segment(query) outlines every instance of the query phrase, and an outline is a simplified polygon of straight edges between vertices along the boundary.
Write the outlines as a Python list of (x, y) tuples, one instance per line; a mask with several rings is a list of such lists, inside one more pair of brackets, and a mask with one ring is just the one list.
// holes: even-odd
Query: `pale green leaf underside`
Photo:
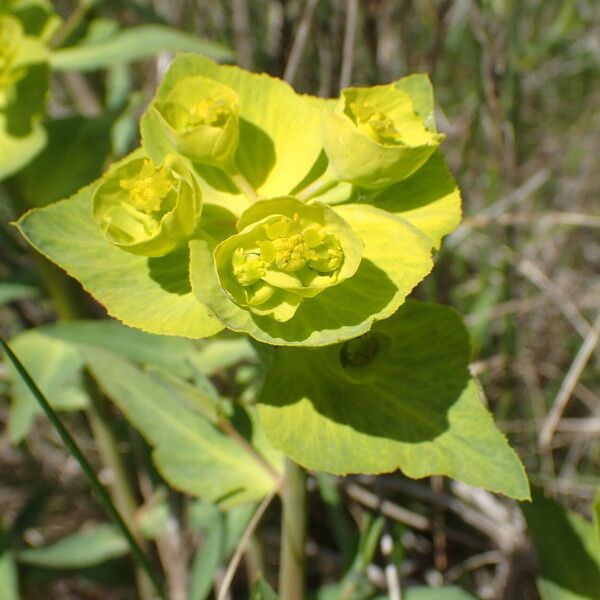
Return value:
[(178, 377), (188, 378), (193, 374), (189, 363), (196, 359), (197, 351), (192, 342), (185, 339), (149, 334), (136, 329), (126, 327), (115, 321), (114, 320), (85, 320), (62, 322), (36, 328), (36, 332), (44, 335), (51, 339), (62, 340), (79, 347), (92, 345), (97, 346), (117, 355), (131, 360), (137, 363), (159, 367)]
[[(321, 152), (320, 114), (315, 104), (305, 97), (295, 93), (289, 85), (278, 79), (262, 74), (251, 73), (234, 66), (221, 66), (200, 56), (182, 54), (175, 59), (166, 74), (157, 94), (157, 99), (161, 99), (179, 78), (195, 75), (202, 75), (217, 80), (232, 88), (240, 97), (240, 145), (236, 154), (236, 164), (262, 197), (267, 198), (286, 195), (307, 175)], [(142, 123), (142, 135), (145, 140), (147, 136), (144, 119)], [(214, 203), (220, 200), (216, 196), (206, 198)], [(227, 193), (221, 197), (227, 200)]]
[(189, 287), (187, 252), (184, 248), (161, 258), (148, 258), (128, 253), (109, 243), (101, 236), (99, 228), (92, 217), (91, 204), (95, 183), (83, 189), (71, 198), (40, 209), (30, 211), (19, 220), (18, 225), (23, 234), (35, 248), (78, 280), (107, 310), (110, 314), (127, 325), (152, 333), (195, 338), (209, 337), (221, 330), (222, 326), (207, 309), (196, 300)]
[(0, 180), (4, 179), (9, 176), (18, 171), (37, 155), (45, 146), (47, 138), (45, 129), (36, 121), (32, 122), (32, 127), (30, 132), (22, 136), (14, 136), (9, 133), (6, 128), (6, 119), (0, 112)]
[(435, 474), (441, 474), (520, 499), (529, 497), (528, 485), (522, 465), (480, 400), (476, 384), (469, 379), (468, 368), (469, 346), (467, 333), (458, 316), (450, 308), (409, 301), (390, 319), (372, 328), (390, 335), (393, 341), (385, 360), (379, 365), (375, 383), (356, 384), (340, 373), (339, 353), (342, 345), (309, 351), (301, 349), (279, 349), (274, 354), (259, 401), (259, 413), (266, 432), (273, 444), (305, 467), (339, 474), (388, 472), (399, 468), (409, 477), (418, 478)]
[[(70, 344), (60, 340), (50, 338), (41, 331), (29, 330), (12, 339), (11, 347), (54, 408), (58, 410), (76, 410), (86, 407), (88, 402), (81, 373), (83, 363), (77, 349)], [(10, 407), (8, 427), (9, 437), (13, 444), (19, 443), (27, 434), (36, 415), (42, 413), (39, 404), (10, 362), (8, 366), (12, 383), (12, 399)]]
[(455, 229), (460, 222), (462, 214), (460, 192), (440, 152), (436, 151), (424, 166), (410, 177), (375, 194), (368, 201), (382, 209), (396, 214), (409, 222), (428, 236), (434, 244), (435, 248), (439, 248), (443, 237)]
[(302, 303), (292, 319), (284, 323), (243, 310), (230, 301), (221, 287), (216, 274), (212, 254), (207, 243), (197, 240), (190, 242), (192, 286), (201, 301), (206, 302), (229, 329), (247, 333), (256, 339), (269, 344), (319, 346), (331, 344), (360, 335), (369, 330), (373, 322), (390, 316), (402, 303), (413, 288), (428, 274), (432, 267), (430, 250), (431, 242), (403, 220), (367, 205), (347, 205), (334, 208), (351, 226), (356, 234), (365, 244), (363, 259), (356, 274), (349, 279)]
[(117, 32), (105, 39), (91, 43), (56, 50), (50, 54), (50, 63), (55, 70), (67, 70), (88, 71), (111, 67), (117, 64), (136, 60), (162, 52), (172, 52), (181, 51), (198, 52), (219, 60), (233, 60), (233, 51), (221, 45), (175, 29), (159, 25), (142, 25), (135, 27), (131, 27)]
[(105, 524), (67, 536), (50, 545), (37, 548), (33, 548), (20, 551), (17, 556), (19, 562), (47, 568), (62, 569), (76, 569), (94, 566), (109, 560), (126, 555), (129, 551), (129, 546), (126, 540), (114, 526)]
[[(218, 503), (225, 507), (260, 499), (276, 488), (275, 478), (252, 456), (231, 438), (226, 436), (172, 393), (157, 385), (129, 362), (99, 350), (84, 351), (86, 362), (103, 391), (116, 403), (130, 421), (154, 448), (154, 459), (157, 467), (168, 482), (176, 488), (211, 502)], [(268, 448), (255, 425), (253, 442), (271, 462), (275, 471), (279, 470), (281, 459), (279, 454)]]

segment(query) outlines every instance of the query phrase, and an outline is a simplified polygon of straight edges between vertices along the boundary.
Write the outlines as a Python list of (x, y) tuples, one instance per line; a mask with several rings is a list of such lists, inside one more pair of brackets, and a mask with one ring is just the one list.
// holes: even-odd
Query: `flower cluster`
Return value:
[(174, 61), (141, 121), (142, 149), (115, 166), (96, 187), (93, 197), (93, 215), (105, 240), (125, 251), (148, 257), (161, 257), (189, 242), (190, 276), (193, 296), (225, 326), (271, 344), (324, 345), (365, 334), (374, 321), (390, 316), (431, 268), (431, 241), (425, 232), (398, 215), (377, 206), (377, 197), (422, 169), (442, 141), (426, 114), (432, 107), (423, 103), (429, 84), (425, 78), (369, 88), (344, 89), (337, 103), (297, 95), (283, 82), (230, 67), (220, 67), (203, 58), (183, 54)]

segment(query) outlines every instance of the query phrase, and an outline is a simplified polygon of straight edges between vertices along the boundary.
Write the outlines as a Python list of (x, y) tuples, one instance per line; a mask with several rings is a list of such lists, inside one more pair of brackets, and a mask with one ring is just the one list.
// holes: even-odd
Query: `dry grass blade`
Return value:
[(571, 365), (564, 379), (550, 411), (541, 429), (539, 436), (539, 445), (543, 448), (547, 448), (550, 444), (555, 431), (561, 419), (563, 413), (577, 383), (587, 363), (595, 349), (598, 343), (600, 335), (600, 314), (584, 340)]

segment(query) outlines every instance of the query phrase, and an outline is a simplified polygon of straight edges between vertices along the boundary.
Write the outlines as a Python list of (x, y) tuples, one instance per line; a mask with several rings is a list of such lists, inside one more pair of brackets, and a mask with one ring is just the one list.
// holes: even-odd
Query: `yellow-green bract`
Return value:
[(93, 214), (104, 236), (109, 242), (135, 254), (157, 257), (165, 255), (186, 242), (193, 234), (200, 218), (202, 205), (200, 190), (195, 178), (181, 158), (175, 155), (167, 155), (160, 166), (155, 165), (150, 159), (141, 157), (126, 161), (108, 174), (94, 193), (93, 202)]
[(365, 88), (348, 88), (343, 91), (334, 111), (323, 113), (323, 143), (332, 171), (339, 179), (372, 189), (382, 188), (404, 179), (422, 167), (439, 145), (445, 136), (426, 129), (422, 118), (416, 113), (410, 94), (390, 84)]

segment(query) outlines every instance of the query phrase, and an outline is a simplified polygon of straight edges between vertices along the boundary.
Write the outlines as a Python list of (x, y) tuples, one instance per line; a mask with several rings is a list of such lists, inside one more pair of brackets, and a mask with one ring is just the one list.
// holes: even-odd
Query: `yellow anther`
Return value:
[(121, 179), (119, 183), (122, 188), (128, 190), (131, 203), (136, 209), (147, 214), (161, 210), (162, 201), (172, 188), (173, 182), (171, 177), (166, 167), (156, 168), (150, 160), (146, 160), (141, 170), (137, 179)]
[(249, 286), (255, 284), (265, 275), (264, 262), (260, 255), (260, 250), (248, 250), (246, 251), (242, 248), (238, 248), (233, 252), (232, 259), (232, 266), (234, 275), (239, 283), (243, 286)]
[(343, 259), (343, 253), (336, 237), (330, 234), (323, 234), (319, 228), (311, 227), (302, 231), (299, 215), (294, 215), (293, 219), (283, 217), (263, 226), (269, 240), (257, 242), (265, 265), (271, 265), (283, 272), (292, 273), (308, 266), (313, 269), (322, 273), (329, 273), (339, 269)]
[(376, 137), (381, 139), (383, 141), (387, 140), (398, 141), (400, 137), (400, 134), (394, 125), (391, 119), (382, 113), (373, 113), (373, 115), (369, 118), (368, 123)]
[(231, 114), (231, 106), (229, 101), (225, 98), (218, 98), (216, 99), (203, 99), (196, 103), (189, 112), (190, 116), (190, 124), (206, 124), (218, 127), (223, 126)]
[(379, 142), (399, 142), (401, 135), (390, 118), (382, 112), (376, 111), (374, 107), (366, 103), (359, 104), (355, 102), (350, 102), (350, 108), (356, 119), (358, 128), (365, 134)]

